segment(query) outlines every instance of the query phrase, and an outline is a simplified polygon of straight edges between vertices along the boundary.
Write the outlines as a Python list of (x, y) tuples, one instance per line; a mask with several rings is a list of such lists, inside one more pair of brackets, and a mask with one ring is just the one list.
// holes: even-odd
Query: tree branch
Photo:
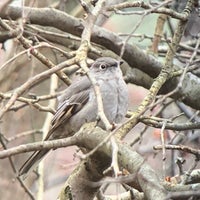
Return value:
[[(41, 9), (33, 8), (29, 8), (24, 8), (25, 12), (29, 12), (29, 19), (32, 24), (36, 24), (44, 26), (51, 26), (80, 37), (84, 27), (81, 21), (60, 11), (52, 9), (46, 8), (39, 8)], [(162, 67), (162, 64), (152, 56), (145, 53), (143, 51), (133, 44), (128, 44), (128, 42), (125, 46), (125, 50), (123, 58), (131, 67), (137, 68), (154, 78), (158, 75)], [(200, 98), (200, 94), (194, 89), (200, 85), (200, 79), (196, 76), (191, 73), (187, 73), (183, 82), (183, 88), (176, 93), (173, 97), (174, 98), (184, 97), (182, 101), (193, 108), (200, 109), (200, 104), (199, 100)], [(119, 55), (123, 41), (118, 35), (95, 25), (92, 34), (91, 41), (92, 41), (103, 46)], [(4, 12), (0, 13), (0, 16), (5, 18), (8, 16), (15, 20), (21, 16), (22, 9), (17, 7), (8, 7), (7, 14)], [(177, 86), (179, 82), (179, 78), (174, 78), (166, 82), (165, 86), (162, 91), (163, 92), (170, 91)], [(174, 67), (174, 70), (178, 71), (182, 68)]]
[[(182, 123), (172, 123), (174, 122), (167, 121), (165, 127), (165, 129), (176, 130), (176, 131), (191, 130), (200, 129), (200, 122), (194, 123), (190, 122)], [(152, 126), (156, 128), (162, 128), (163, 124), (164, 124), (164, 120), (160, 121), (155, 119), (156, 118), (146, 117), (140, 117), (139, 121), (149, 126)]]
[[(160, 196), (164, 198), (165, 194), (165, 190), (160, 184), (160, 180), (156, 174), (153, 170), (144, 160), (139, 154), (132, 150), (128, 147), (120, 142), (116, 142), (119, 148), (118, 155), (119, 165), (127, 170), (136, 177), (133, 179), (131, 181), (132, 186), (141, 190), (145, 193), (145, 196), (148, 196), (150, 200), (156, 200), (154, 199), (160, 200)], [(78, 145), (79, 147), (83, 147), (90, 150), (96, 147), (107, 136), (107, 132), (106, 132), (99, 128), (94, 128), (92, 122), (91, 124), (87, 124), (82, 127), (80, 131), (73, 136), (69, 138), (61, 139), (50, 141), (37, 142), (32, 144), (22, 145), (0, 152), (0, 158), (6, 158), (12, 155), (16, 155), (16, 154), (44, 149), (54, 149), (74, 145)], [(100, 156), (101, 155), (104, 159), (104, 161), (107, 157), (110, 164), (111, 158), (112, 147), (110, 143), (106, 143), (98, 149), (96, 153)], [(106, 167), (101, 169), (108, 168), (107, 162), (99, 162), (106, 164)], [(95, 156), (96, 154), (91, 157)]]

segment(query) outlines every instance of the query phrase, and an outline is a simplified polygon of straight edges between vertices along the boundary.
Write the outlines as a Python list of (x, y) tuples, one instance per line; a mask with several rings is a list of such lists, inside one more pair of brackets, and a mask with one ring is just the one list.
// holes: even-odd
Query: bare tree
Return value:
[[(0, 5), (0, 39), (1, 45), (0, 58), (0, 99), (1, 105), (0, 114), (1, 124), (0, 137), (1, 147), (0, 156), (1, 160), (0, 169), (1, 176), (0, 191), (4, 199), (53, 199), (57, 196), (59, 200), (70, 199), (128, 199), (147, 200), (180, 199), (200, 199), (199, 147), (200, 141), (200, 119), (199, 115), (200, 103), (200, 77), (199, 64), (200, 60), (199, 15), (199, 2), (194, 0), (183, 1), (171, 0), (151, 2), (143, 1), (124, 1), (120, 0), (110, 1), (101, 0), (81, 1), (50, 1), (24, 1), (20, 4), (16, 1), (3, 0)], [(142, 94), (142, 101), (133, 106), (130, 102), (130, 108), (123, 123), (116, 126), (114, 130), (109, 129), (105, 130), (95, 127), (94, 123), (86, 124), (75, 134), (68, 138), (49, 141), (42, 141), (51, 126), (51, 120), (56, 108), (56, 99), (73, 80), (77, 74), (88, 73), (88, 68), (95, 59), (102, 56), (108, 56), (123, 60), (122, 71), (129, 88), (131, 102)], [(18, 176), (18, 170), (27, 157), (25, 153), (42, 149), (53, 149), (45, 161), (40, 163), (36, 171), (25, 180)], [(118, 24), (114, 31), (109, 25)], [(74, 145), (81, 150), (75, 151)], [(73, 167), (67, 163), (71, 160)], [(133, 87), (133, 84), (143, 87)], [(99, 111), (99, 118), (103, 111)]]

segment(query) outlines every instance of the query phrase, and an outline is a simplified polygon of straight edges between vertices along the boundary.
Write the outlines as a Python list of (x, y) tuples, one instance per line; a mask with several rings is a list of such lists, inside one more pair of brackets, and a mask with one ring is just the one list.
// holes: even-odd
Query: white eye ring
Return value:
[(106, 69), (106, 65), (105, 64), (101, 64), (100, 67), (101, 70), (105, 70)]

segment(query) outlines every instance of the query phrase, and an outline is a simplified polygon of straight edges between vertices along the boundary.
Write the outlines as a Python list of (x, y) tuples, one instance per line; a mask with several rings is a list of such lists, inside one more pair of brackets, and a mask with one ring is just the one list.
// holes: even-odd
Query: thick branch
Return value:
[[(84, 27), (81, 21), (75, 18), (57, 10), (46, 8), (39, 8), (41, 9), (33, 8), (24, 8), (25, 12), (29, 12), (29, 19), (32, 24), (36, 24), (44, 26), (51, 26), (72, 34), (80, 37)], [(148, 74), (154, 78), (158, 75), (163, 65), (159, 62), (152, 56), (145, 53), (135, 45), (125, 44), (125, 51), (123, 57), (131, 67), (135, 67)], [(184, 80), (183, 84), (183, 88), (177, 92), (175, 98), (184, 97), (183, 102), (192, 107), (200, 110), (200, 104), (199, 100), (200, 98), (200, 94), (197, 90), (200, 84), (200, 79), (196, 76), (190, 73), (187, 73)], [(110, 50), (119, 55), (123, 41), (118, 35), (107, 30), (99, 27), (95, 26), (93, 30), (92, 37), (92, 41), (105, 47)], [(4, 12), (0, 13), (0, 16), (6, 18), (6, 16), (16, 19), (20, 17), (22, 9), (15, 7), (9, 7), (7, 11), (7, 16)], [(174, 78), (166, 83), (165, 91), (170, 90), (176, 87), (179, 82), (179, 78)], [(179, 70), (178, 68), (175, 70)]]
[[(118, 148), (119, 148), (118, 157), (119, 165), (127, 170), (132, 174), (137, 176), (132, 180), (130, 181), (133, 183), (134, 187), (139, 189), (143, 191), (148, 198), (149, 199), (164, 199), (165, 194), (165, 190), (164, 189), (160, 183), (160, 181), (156, 174), (151, 167), (147, 164), (146, 164), (144, 160), (137, 152), (133, 151), (128, 147), (120, 142), (117, 142)], [(102, 131), (101, 132), (99, 128), (97, 128), (92, 132), (92, 134), (90, 129), (86, 129), (83, 131), (78, 133), (81, 134), (76, 136), (79, 138), (79, 146), (83, 146), (88, 149), (92, 149), (96, 147), (104, 138), (107, 134), (106, 132)], [(106, 144), (99, 148), (98, 151), (100, 153), (111, 158), (112, 150), (111, 144)]]
[[(161, 184), (160, 185), (160, 180), (157, 175), (154, 171), (149, 165), (145, 163), (144, 159), (136, 152), (131, 150), (128, 146), (126, 146), (120, 142), (116, 142), (119, 148), (118, 157), (119, 163), (121, 167), (129, 171), (135, 178), (131, 178), (130, 183), (136, 188), (144, 192), (148, 199), (156, 200), (160, 200), (160, 198), (164, 199), (165, 195), (165, 191)], [(23, 145), (0, 152), (0, 158), (5, 158), (9, 156), (24, 152), (33, 151), (43, 149), (55, 149), (59, 147), (63, 147), (71, 145), (78, 145), (79, 147), (83, 147), (89, 150), (95, 148), (98, 144), (102, 142), (108, 133), (99, 128), (94, 129), (93, 124), (88, 124), (82, 127), (80, 131), (70, 138), (51, 141), (39, 142), (31, 144)], [(102, 159), (99, 159), (101, 162), (97, 165), (102, 164), (107, 166), (108, 162), (110, 163), (112, 152), (112, 147), (110, 143), (107, 143), (99, 148), (97, 151), (98, 159), (101, 155), (104, 161), (107, 160), (106, 162), (102, 162)], [(96, 155), (92, 155), (92, 158), (95, 158)], [(98, 178), (95, 180), (92, 181), (98, 181), (100, 180)], [(84, 184), (88, 184), (87, 180)], [(96, 183), (94, 182), (94, 187)], [(102, 178), (101, 175), (99, 178)], [(89, 184), (92, 186), (93, 184)]]

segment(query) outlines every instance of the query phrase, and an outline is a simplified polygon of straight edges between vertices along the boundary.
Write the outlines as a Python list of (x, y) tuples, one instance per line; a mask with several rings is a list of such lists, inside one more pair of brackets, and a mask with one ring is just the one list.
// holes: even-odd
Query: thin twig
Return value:
[(161, 129), (161, 135), (160, 133), (161, 138), (162, 150), (162, 154), (163, 168), (163, 180), (165, 178), (166, 174), (166, 156), (165, 141), (165, 129), (167, 121), (168, 120), (165, 120)]
[(59, 64), (53, 68), (52, 68), (37, 75), (31, 78), (26, 82), (16, 89), (14, 91), (12, 96), (5, 106), (1, 109), (0, 114), (0, 120), (3, 116), (8, 110), (15, 102), (17, 98), (23, 94), (27, 89), (33, 86), (40, 81), (45, 79), (45, 78), (58, 71), (62, 69), (67, 66), (71, 65), (75, 63), (75, 59), (72, 58), (72, 59), (65, 61)]
[[(22, 34), (18, 34), (20, 35), (16, 35), (17, 38), (24, 47), (24, 48), (29, 49), (30, 49), (30, 53), (33, 55), (44, 64), (49, 68), (51, 69), (52, 68), (55, 66), (54, 63), (53, 63), (42, 54), (35, 49), (34, 48), (27, 40), (27, 39), (22, 36)], [(55, 73), (68, 85), (70, 85), (71, 82), (69, 78), (62, 72), (56, 71)], [(4, 29), (12, 32), (14, 30), (0, 18), (0, 26), (4, 28)]]
[[(37, 200), (43, 200), (44, 198), (44, 178), (45, 168), (44, 163), (45, 162), (41, 161), (38, 166), (38, 171), (39, 177), (37, 181), (38, 181), (38, 185)], [(43, 134), (43, 141), (48, 133), (50, 126), (52, 118), (52, 115), (49, 113), (47, 113), (46, 116), (45, 121), (44, 121), (42, 130)], [(50, 84), (50, 89), (49, 93), (55, 93), (56, 89), (57, 91), (58, 83), (58, 79), (56, 75), (54, 73), (51, 77)], [(50, 99), (48, 105), (52, 108), (54, 108), (56, 104), (56, 103), (55, 99)]]
[[(187, 16), (183, 13), (179, 13), (171, 9), (165, 8), (163, 7), (167, 5), (172, 1), (170, 0), (162, 3), (157, 6), (154, 7), (149, 4), (144, 2), (144, 1), (129, 2), (125, 2), (120, 4), (113, 5), (106, 8), (109, 11), (114, 11), (118, 14), (137, 14), (142, 15), (145, 13), (143, 12), (155, 13), (159, 13), (168, 15), (176, 19), (183, 20), (183, 21), (187, 20)], [(145, 11), (143, 11), (121, 12), (118, 10), (126, 8), (130, 8), (131, 7), (140, 7), (145, 9)], [(163, 6), (162, 8), (160, 7)]]
[[(192, 154), (198, 157), (200, 156), (200, 151), (199, 149), (195, 149), (187, 146), (181, 145), (165, 145), (165, 149), (170, 150), (178, 150)], [(163, 148), (162, 145), (157, 145), (153, 147), (155, 148), (153, 149), (157, 150), (161, 150)]]
[(3, 159), (13, 155), (15, 155), (28, 152), (41, 150), (46, 149), (53, 149), (65, 147), (69, 146), (76, 145), (77, 140), (75, 136), (71, 136), (73, 137), (63, 138), (65, 139), (59, 139), (51, 141), (42, 141), (33, 143), (18, 145), (20, 146), (10, 148), (6, 150), (2, 151), (0, 151), (0, 159)]

